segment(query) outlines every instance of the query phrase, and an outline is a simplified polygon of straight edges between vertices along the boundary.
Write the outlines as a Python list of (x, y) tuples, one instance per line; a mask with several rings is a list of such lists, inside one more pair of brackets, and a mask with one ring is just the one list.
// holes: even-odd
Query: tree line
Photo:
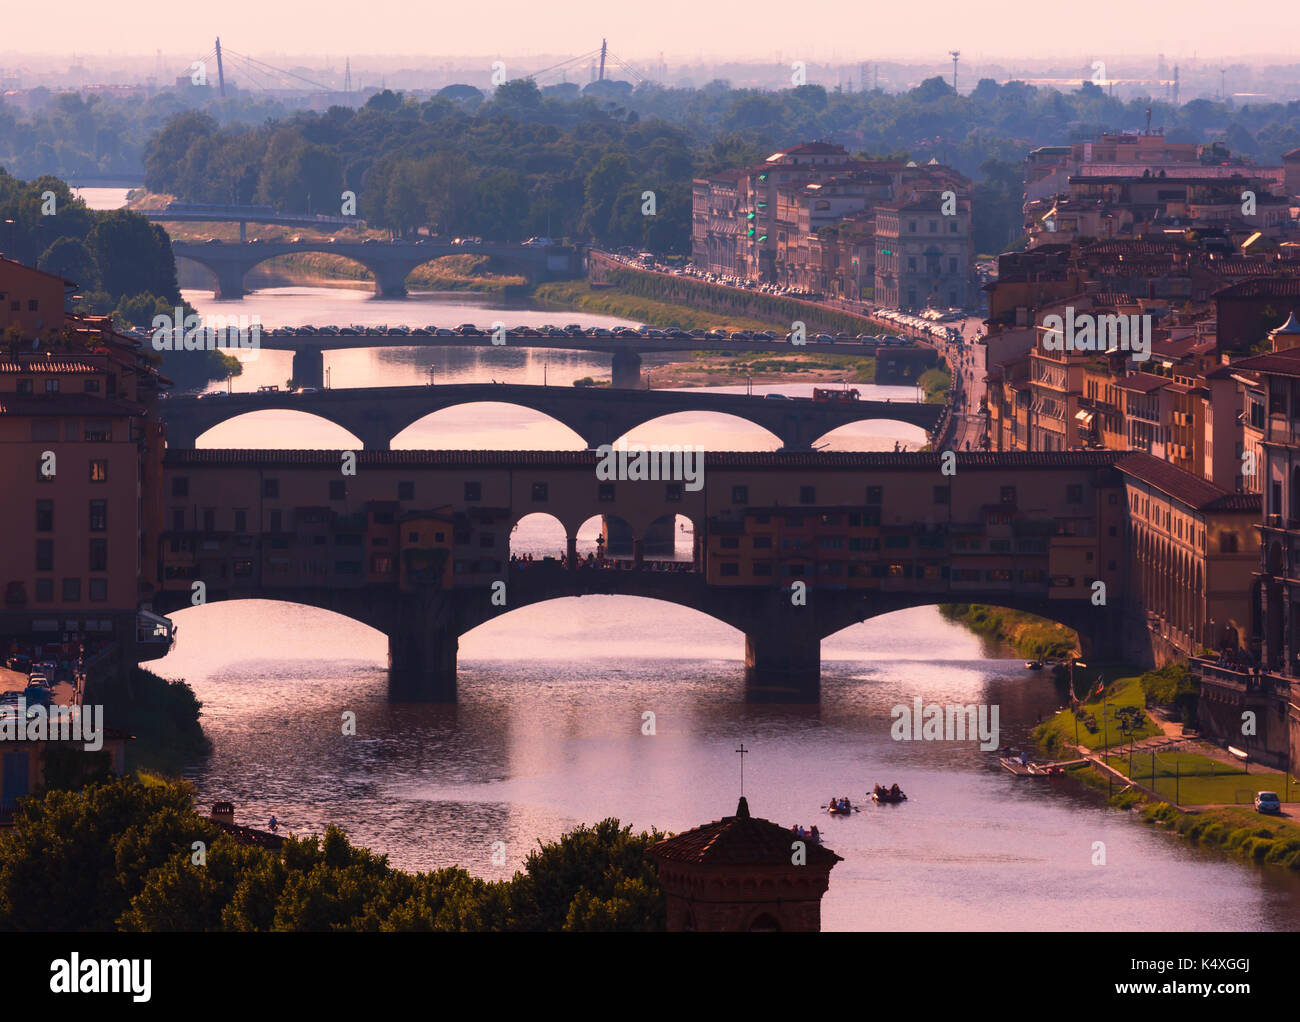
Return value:
[[(541, 88), (529, 80), (511, 81), (487, 96), (468, 86), (452, 86), (425, 100), (384, 90), (359, 109), (334, 107), (323, 113), (302, 112), (257, 124), (219, 122), (207, 112), (191, 111), (172, 118), (144, 147), (146, 186), (194, 202), (270, 204), (287, 211), (338, 214), (344, 190), (357, 194), (357, 215), (397, 236), (429, 233), (514, 241), (536, 235), (567, 237), (607, 247), (633, 246), (670, 254), (690, 251), (691, 179), (720, 169), (759, 163), (778, 148), (815, 138), (841, 141), (851, 153), (909, 155), (920, 163), (934, 157), (977, 180), (975, 238), (980, 251), (1003, 251), (1019, 234), (1022, 159), (1029, 148), (1145, 125), (1147, 109), (1172, 141), (1222, 142), (1238, 153), (1270, 161), (1300, 143), (1300, 104), (1240, 107), (1198, 100), (1179, 106), (1142, 99), (1120, 101), (1088, 81), (1071, 93), (985, 79), (965, 96), (937, 76), (904, 93), (844, 93), (810, 84), (777, 92), (730, 88), (724, 81), (689, 90), (611, 82)], [(645, 215), (645, 192), (653, 192), (654, 216)]]
[(656, 831), (636, 833), (613, 818), (574, 829), (555, 841), (540, 843), (509, 881), (483, 881), (458, 866), (414, 874), (391, 868), (386, 857), (352, 845), (342, 830), (330, 826), (322, 837), (288, 838), (280, 849), (241, 843), (192, 808), (193, 790), (187, 785), (113, 777), (76, 790), (53, 789), (21, 801), (13, 826), (0, 834), (0, 930), (33, 932), (476, 931), (568, 931), (645, 932), (665, 929), (665, 898), (647, 849), (666, 835)]

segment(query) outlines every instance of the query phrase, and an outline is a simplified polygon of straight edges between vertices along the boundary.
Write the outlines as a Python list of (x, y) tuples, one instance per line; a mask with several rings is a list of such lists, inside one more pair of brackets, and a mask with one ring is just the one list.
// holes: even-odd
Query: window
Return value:
[(89, 393), (98, 393), (100, 390), (100, 380), (92, 378), (88, 378), (84, 380), (84, 392)]
[(58, 422), (53, 420), (45, 421), (33, 420), (31, 424), (31, 439), (35, 442), (55, 442), (59, 440)]
[(729, 550), (734, 549), (739, 549), (740, 543), (738, 536), (722, 536), (720, 539), (720, 548)]
[(681, 483), (666, 483), (665, 500), (669, 502), (681, 502), (683, 495), (683, 488)]
[(89, 531), (107, 531), (107, 500), (90, 500), (89, 505)]
[(27, 308), (29, 312), (35, 312), (39, 310), (39, 303), (38, 299), (29, 299), (28, 301)]
[(346, 497), (346, 484), (344, 480), (330, 480), (329, 487), (328, 499), (332, 501), (344, 500)]
[(737, 505), (742, 505), (747, 504), (749, 500), (748, 489), (747, 485), (733, 485), (732, 489), (731, 502)]
[(392, 556), (388, 554), (377, 554), (371, 556), (371, 574), (390, 574), (392, 570), (393, 562)]
[(263, 480), (262, 494), (264, 499), (279, 499), (279, 482), (278, 478), (268, 478)]
[(272, 510), (270, 513), (270, 521), (269, 528), (272, 533), (277, 533), (282, 531), (282, 512), (279, 510)]
[(174, 497), (187, 497), (189, 494), (188, 481), (188, 477), (179, 476), (172, 478), (171, 494)]
[(29, 378), (17, 380), (16, 392), (19, 394), (33, 394), (33, 380)]
[(868, 486), (866, 490), (866, 498), (865, 503), (868, 505), (879, 505), (883, 503), (883, 488), (880, 486)]
[(413, 481), (399, 481), (398, 488), (398, 501), (409, 501), (415, 499), (415, 485)]
[(957, 263), (958, 261), (956, 257), (949, 257), (949, 273), (957, 273)]
[(44, 389), (46, 394), (54, 394), (59, 392), (59, 380), (56, 378), (47, 378), (44, 382)]
[(482, 490), (481, 483), (477, 482), (466, 482), (464, 485), (464, 500), (467, 502), (477, 502), (482, 500)]
[(215, 509), (206, 507), (203, 511), (203, 530), (210, 533), (215, 531)]
[(35, 600), (39, 602), (52, 602), (54, 598), (54, 594), (53, 579), (47, 578), (37, 578), (35, 584)]
[(916, 221), (908, 221), (908, 229), (909, 233), (916, 233)]
[(1236, 533), (1222, 531), (1219, 535), (1219, 549), (1221, 553), (1236, 553), (1238, 550), (1238, 538)]
[(602, 482), (598, 484), (598, 500), (601, 502), (613, 502), (616, 497), (615, 483), (611, 482)]
[(771, 561), (757, 561), (752, 564), (752, 572), (755, 577), (771, 577), (773, 573), (773, 566)]
[(36, 532), (53, 532), (54, 505), (52, 500), (37, 500), (36, 505)]
[(753, 536), (752, 545), (754, 549), (772, 549), (773, 544), (771, 535)]
[(107, 538), (94, 538), (90, 540), (89, 553), (89, 570), (93, 572), (102, 572), (108, 570)]
[(950, 219), (948, 222), (949, 233), (958, 233), (958, 225), (955, 219)]
[(112, 425), (110, 420), (86, 420), (84, 426), (84, 439), (88, 442), (106, 442), (112, 440)]
[(531, 499), (535, 502), (548, 502), (548, 483), (534, 482), (531, 487)]
[(247, 532), (247, 509), (234, 509), (234, 532), (241, 533)]
[(103, 602), (107, 600), (107, 580), (103, 578), (94, 578), (89, 580), (88, 587), (88, 592), (89, 600), (93, 602)]
[(53, 541), (48, 539), (38, 539), (35, 544), (36, 566), (36, 571), (53, 571)]
[(720, 564), (720, 575), (723, 577), (735, 577), (739, 575), (739, 565), (734, 562), (725, 562)]
[(107, 481), (108, 475), (108, 462), (104, 459), (91, 459), (89, 463), (89, 479), (91, 482), (102, 483)]
[(185, 513), (183, 509), (172, 509), (172, 530), (177, 532), (185, 530)]
[(1005, 505), (1016, 505), (1017, 499), (1016, 487), (1012, 486), (1003, 486), (1000, 490), (1000, 495), (1001, 503)]
[(480, 548), (494, 548), (496, 544), (496, 540), (495, 533), (491, 532), (481, 532), (479, 536), (479, 544)]
[(950, 503), (950, 487), (947, 485), (935, 485), (933, 488), (933, 504), (946, 505)]
[(1073, 504), (1081, 504), (1083, 501), (1083, 488), (1081, 484), (1069, 484), (1066, 488), (1066, 502)]
[(80, 578), (65, 578), (62, 582), (62, 599), (65, 601), (79, 601), (81, 597), (81, 582)]

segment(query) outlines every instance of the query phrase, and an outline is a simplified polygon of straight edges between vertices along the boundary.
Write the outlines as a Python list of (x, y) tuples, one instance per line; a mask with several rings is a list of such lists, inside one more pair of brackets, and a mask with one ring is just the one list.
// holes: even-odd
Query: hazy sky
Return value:
[(381, 54), (490, 56), (522, 56), (535, 53), (579, 54), (596, 47), (605, 35), (612, 50), (630, 60), (655, 57), (661, 50), (670, 62), (714, 59), (847, 61), (942, 55), (954, 48), (973, 59), (1079, 57), (1101, 59), (1162, 53), (1168, 58), (1267, 55), (1293, 60), (1295, 2), (1264, 0), (1236, 6), (1212, 0), (1100, 0), (1083, 4), (1049, 3), (1042, 0), (899, 0), (843, 0), (804, 5), (783, 0), (652, 0), (489, 0), (451, 4), (437, 0), (214, 0), (61, 0), (56, 6), (17, 0), (5, 4), (0, 53), (79, 55), (138, 54), (201, 57), (217, 34), (232, 48), (253, 56), (297, 54), (319, 58)]

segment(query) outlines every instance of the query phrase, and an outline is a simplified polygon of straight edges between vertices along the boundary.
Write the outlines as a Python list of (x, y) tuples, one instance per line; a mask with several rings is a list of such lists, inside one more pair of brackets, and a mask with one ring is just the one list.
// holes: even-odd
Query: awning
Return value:
[(1076, 412), (1075, 418), (1082, 428), (1091, 428), (1095, 413), (1085, 410), (1080, 410)]

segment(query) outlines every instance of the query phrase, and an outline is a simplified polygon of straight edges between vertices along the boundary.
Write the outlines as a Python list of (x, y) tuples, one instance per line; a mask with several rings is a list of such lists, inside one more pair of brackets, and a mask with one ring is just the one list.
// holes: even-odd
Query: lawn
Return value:
[[(1131, 736), (1120, 727), (1125, 717), (1131, 715), (1141, 723), (1132, 733), (1134, 741), (1162, 733), (1160, 729), (1145, 711), (1145, 696), (1139, 677), (1125, 677), (1110, 683), (1103, 693), (1085, 700), (1081, 707), (1082, 717), (1077, 720), (1078, 743), (1094, 751), (1128, 745)], [(1039, 726), (1033, 735), (1050, 754), (1066, 754), (1076, 741), (1076, 719), (1074, 713), (1067, 708)], [(1076, 687), (1081, 690), (1086, 683), (1076, 677)]]
[[(1129, 770), (1129, 757), (1122, 753), (1106, 757), (1108, 765), (1180, 805), (1240, 804), (1250, 806), (1257, 791), (1272, 790), (1286, 798), (1286, 776), (1278, 772), (1249, 773), (1234, 765), (1228, 764), (1194, 753), (1154, 753), (1137, 749), (1133, 755), (1131, 774)], [(1300, 789), (1293, 784), (1291, 790), (1292, 798), (1300, 794)]]

